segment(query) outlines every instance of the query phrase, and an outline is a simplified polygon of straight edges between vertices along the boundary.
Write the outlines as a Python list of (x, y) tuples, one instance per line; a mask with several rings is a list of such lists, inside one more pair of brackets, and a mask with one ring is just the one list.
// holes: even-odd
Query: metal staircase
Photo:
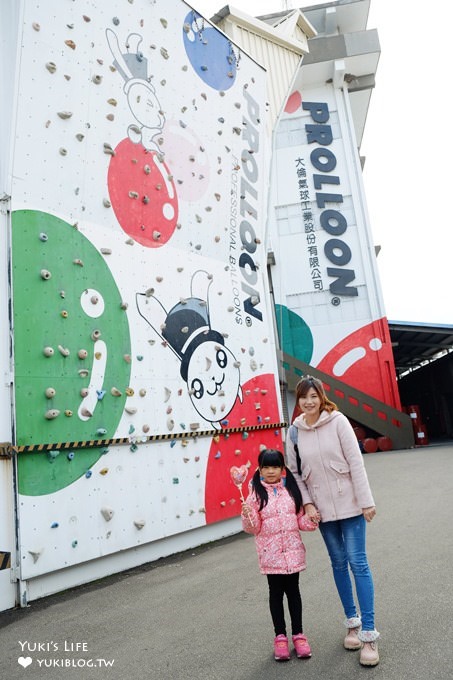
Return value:
[(281, 376), (286, 383), (287, 389), (294, 391), (297, 383), (302, 376), (308, 374), (320, 379), (324, 383), (326, 391), (330, 399), (336, 403), (342, 413), (358, 423), (373, 430), (383, 436), (387, 436), (391, 439), (394, 449), (405, 449), (414, 447), (414, 435), (412, 423), (410, 416), (380, 401), (305, 363), (285, 353), (280, 351), (279, 356), (280, 365), (283, 370)]

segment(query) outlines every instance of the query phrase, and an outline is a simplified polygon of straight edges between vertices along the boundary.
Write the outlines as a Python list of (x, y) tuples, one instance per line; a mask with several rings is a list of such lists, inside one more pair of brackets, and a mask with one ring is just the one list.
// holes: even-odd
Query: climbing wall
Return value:
[(50, 0), (22, 1), (23, 18), (18, 37), (20, 55), (16, 97), (17, 117), (13, 155), (12, 236), (15, 384), (15, 424), (18, 472), (22, 579), (33, 577), (233, 517), (239, 513), (239, 493), (230, 479), (229, 467), (246, 465), (251, 474), (261, 446), (281, 448), (281, 415), (274, 339), (268, 302), (264, 240), (266, 185), (264, 136), (265, 72), (187, 4), (176, 0), (113, 0), (107, 4), (80, 0), (56, 4)]

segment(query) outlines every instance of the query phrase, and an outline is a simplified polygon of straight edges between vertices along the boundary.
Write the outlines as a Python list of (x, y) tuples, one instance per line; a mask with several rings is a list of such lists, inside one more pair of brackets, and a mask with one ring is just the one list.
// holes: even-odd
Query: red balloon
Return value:
[(149, 151), (141, 144), (135, 144), (128, 138), (121, 141), (116, 148), (109, 165), (108, 176), (109, 197), (117, 219), (123, 230), (136, 241), (145, 246), (155, 248), (164, 245), (174, 233), (178, 219), (178, 199), (174, 182), (169, 169), (155, 151)]
[(387, 436), (381, 436), (377, 438), (377, 444), (380, 451), (388, 451), (392, 450), (393, 446), (392, 440)]
[(364, 439), (362, 443), (364, 451), (367, 453), (373, 453), (377, 452), (378, 448), (378, 445), (376, 440), (377, 439), (368, 437)]

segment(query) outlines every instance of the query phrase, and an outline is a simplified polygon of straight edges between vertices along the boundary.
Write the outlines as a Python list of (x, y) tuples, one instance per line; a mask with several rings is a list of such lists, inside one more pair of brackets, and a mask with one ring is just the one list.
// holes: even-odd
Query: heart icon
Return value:
[(32, 662), (32, 658), (28, 656), (29, 657), (22, 657), (22, 656), (18, 658), (18, 663), (24, 667), (25, 668), (31, 664)]
[(246, 480), (248, 473), (248, 469), (246, 465), (243, 465), (239, 467), (235, 466), (231, 467), (230, 471), (231, 477), (235, 485), (241, 485)]

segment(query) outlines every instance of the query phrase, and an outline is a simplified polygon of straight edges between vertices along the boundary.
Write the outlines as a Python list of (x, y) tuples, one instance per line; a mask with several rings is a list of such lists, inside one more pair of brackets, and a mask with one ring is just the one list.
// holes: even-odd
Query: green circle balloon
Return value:
[(304, 320), (304, 319), (283, 305), (275, 304), (276, 317), (280, 346), (284, 352), (298, 360), (306, 363), (310, 363), (313, 353), (313, 336), (310, 328)]
[(130, 376), (130, 362), (124, 358), (130, 356), (130, 336), (127, 315), (121, 305), (121, 297), (113, 276), (103, 257), (89, 240), (72, 225), (50, 214), (32, 210), (19, 210), (12, 214), (12, 239), (16, 441), (19, 446), (81, 442), (112, 438), (115, 434), (123, 413)]

